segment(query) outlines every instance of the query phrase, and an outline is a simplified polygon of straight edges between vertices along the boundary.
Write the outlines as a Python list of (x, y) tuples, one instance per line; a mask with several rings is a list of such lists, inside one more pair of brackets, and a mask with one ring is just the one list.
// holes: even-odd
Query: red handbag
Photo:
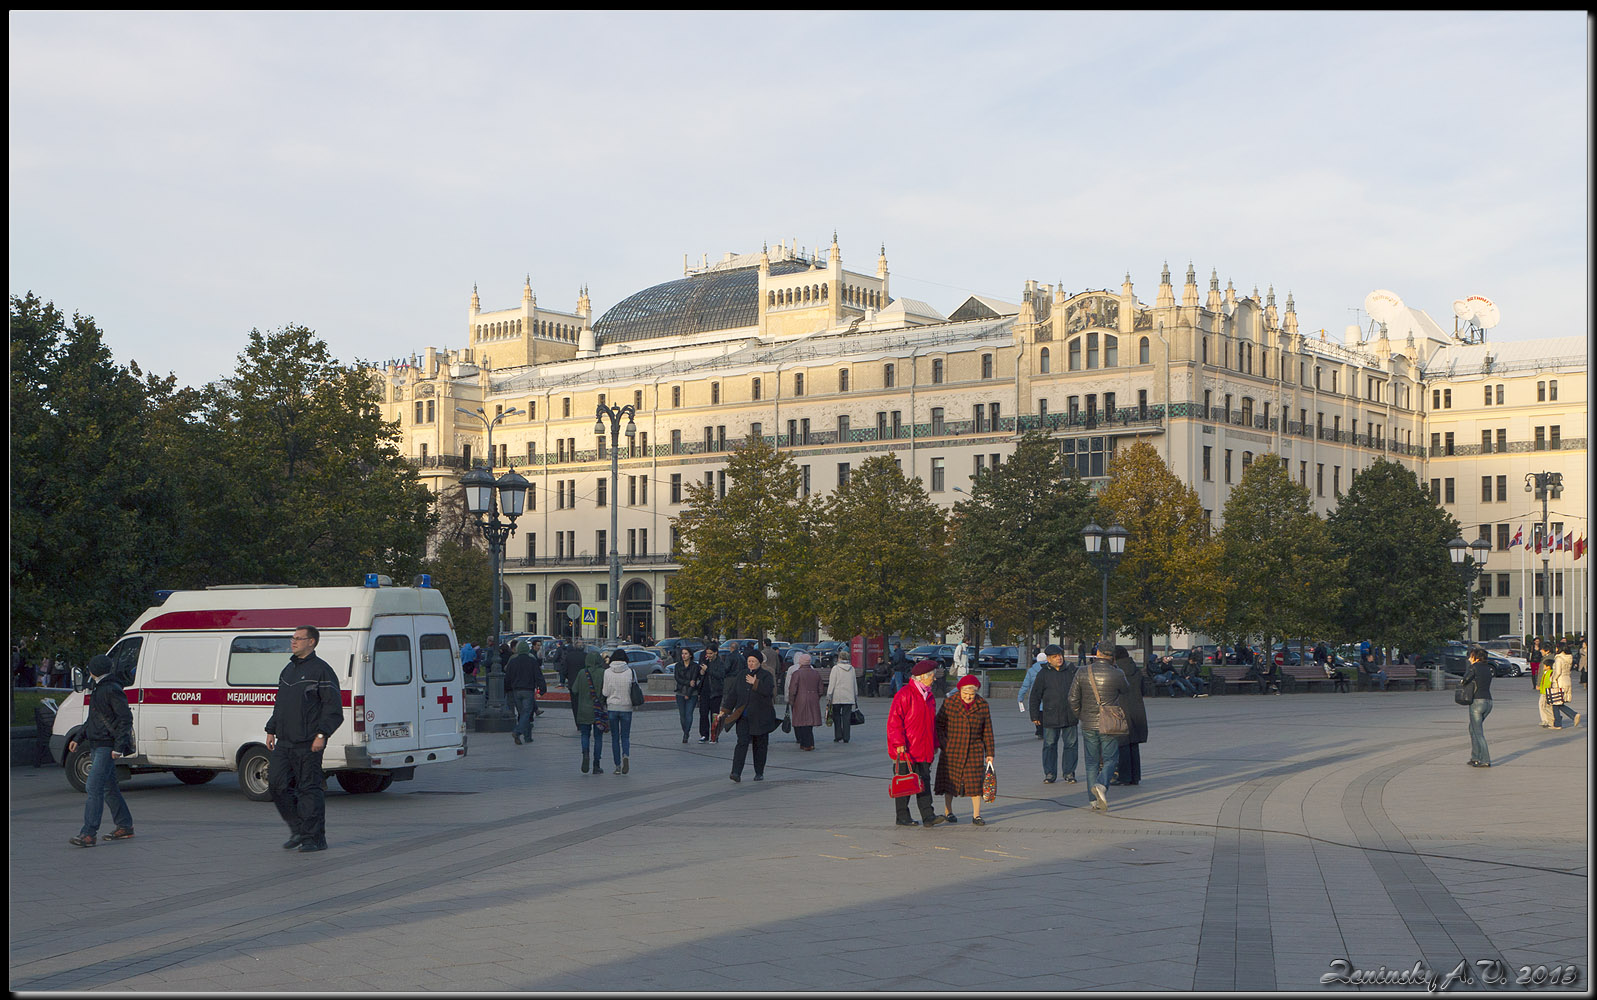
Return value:
[[(890, 797), (899, 798), (917, 795), (923, 792), (924, 786), (920, 776), (910, 767), (907, 757), (894, 760), (894, 772), (890, 781)], [(905, 766), (907, 773), (902, 773), (897, 769), (901, 763)]]

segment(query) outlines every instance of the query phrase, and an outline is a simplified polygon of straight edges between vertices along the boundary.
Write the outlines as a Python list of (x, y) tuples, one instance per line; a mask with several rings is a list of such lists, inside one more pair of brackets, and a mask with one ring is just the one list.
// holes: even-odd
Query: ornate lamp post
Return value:
[(618, 617), (618, 592), (620, 581), (620, 562), (618, 552), (618, 520), (619, 438), (622, 433), (621, 418), (626, 417), (625, 434), (631, 443), (637, 433), (634, 421), (635, 411), (631, 404), (607, 406), (599, 403), (596, 415), (595, 434), (602, 439), (606, 429), (605, 424), (609, 421), (611, 464), (609, 496), (611, 515), (609, 564), (609, 583), (608, 630), (620, 643), (621, 635)]
[(1107, 531), (1094, 523), (1090, 523), (1083, 531), (1084, 543), (1089, 557), (1098, 568), (1102, 576), (1103, 610), (1103, 625), (1102, 638), (1110, 639), (1108, 607), (1108, 579), (1123, 554), (1128, 533), (1121, 525), (1113, 525)]
[[(492, 602), (492, 646), (489, 653), (485, 708), (476, 725), (479, 731), (507, 732), (513, 723), (504, 695), (502, 664), (498, 658), (502, 621), (502, 557), (506, 541), (516, 530), (516, 521), (524, 512), (528, 481), (512, 469), (496, 480), (488, 469), (473, 468), (460, 478), (468, 509), (476, 518), (476, 525), (489, 544), (491, 564)], [(474, 413), (458, 406), (456, 410), (483, 421), (487, 435), (489, 460), (493, 462), (492, 429), (504, 417), (523, 412), (515, 408), (498, 413), (491, 419), (480, 409)], [(500, 521), (501, 510), (508, 521)]]
[(1543, 586), (1542, 612), (1535, 631), (1538, 638), (1550, 637), (1554, 632), (1554, 622), (1551, 609), (1552, 580), (1549, 569), (1550, 550), (1547, 546), (1548, 539), (1548, 499), (1560, 499), (1562, 490), (1562, 474), (1557, 472), (1526, 473), (1524, 491), (1533, 493), (1535, 499), (1542, 502), (1542, 517), (1537, 529), (1537, 539), (1541, 542), (1542, 562), (1541, 577)]
[(1471, 568), (1483, 566), (1490, 553), (1490, 543), (1483, 538), (1478, 538), (1472, 543), (1466, 543), (1462, 537), (1457, 537), (1447, 543), (1450, 559), (1458, 570), (1466, 589), (1466, 625), (1464, 636), (1467, 642), (1470, 636), (1475, 589), (1474, 580), (1470, 572)]

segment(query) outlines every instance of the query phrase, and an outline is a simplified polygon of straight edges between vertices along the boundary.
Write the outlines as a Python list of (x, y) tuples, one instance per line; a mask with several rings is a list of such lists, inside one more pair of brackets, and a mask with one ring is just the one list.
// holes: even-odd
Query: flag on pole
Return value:
[(1534, 550), (1537, 555), (1541, 554), (1543, 550), (1543, 541), (1541, 535), (1538, 533), (1535, 539)]
[(1569, 551), (1573, 551), (1574, 547), (1574, 538), (1572, 530), (1564, 536), (1563, 543), (1563, 549)]
[(1576, 542), (1574, 552), (1574, 559), (1579, 560), (1585, 553), (1587, 545), (1587, 541), (1584, 536)]
[(1511, 548), (1524, 544), (1523, 535), (1523, 524), (1516, 532), (1508, 547)]

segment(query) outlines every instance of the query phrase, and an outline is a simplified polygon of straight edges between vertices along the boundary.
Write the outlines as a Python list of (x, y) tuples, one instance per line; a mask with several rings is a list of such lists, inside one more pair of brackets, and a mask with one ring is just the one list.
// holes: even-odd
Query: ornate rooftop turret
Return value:
[(1198, 290), (1196, 284), (1194, 265), (1189, 261), (1182, 297), (1182, 307), (1196, 307), (1198, 303)]
[(1206, 305), (1209, 311), (1217, 314), (1223, 310), (1223, 300), (1219, 285), (1216, 269), (1212, 269)]
[(1289, 291), (1286, 302), (1286, 309), (1283, 321), (1283, 328), (1286, 333), (1296, 335), (1299, 331), (1298, 319), (1295, 310), (1292, 293)]
[(1156, 298), (1156, 307), (1174, 307), (1175, 303), (1173, 288), (1171, 284), (1168, 262), (1165, 262), (1161, 272), (1161, 279)]

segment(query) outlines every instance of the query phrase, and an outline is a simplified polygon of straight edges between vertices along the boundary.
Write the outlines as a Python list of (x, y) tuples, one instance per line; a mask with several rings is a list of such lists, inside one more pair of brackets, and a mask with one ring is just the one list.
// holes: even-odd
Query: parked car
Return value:
[(1515, 651), (1520, 643), (1501, 640), (1489, 640), (1479, 644), (1488, 651), (1489, 656), (1497, 657), (1507, 661), (1511, 668), (1511, 672), (1506, 676), (1520, 676), (1529, 671), (1529, 663), (1524, 657), (1522, 651)]
[(677, 650), (684, 646), (691, 650), (696, 659), (705, 647), (704, 643), (701, 639), (678, 637), (668, 637), (656, 645), (665, 654), (663, 658), (668, 663), (675, 663), (678, 655)]
[(946, 644), (927, 644), (909, 650), (907, 654), (912, 663), (924, 659), (931, 659), (938, 662), (945, 670), (953, 667), (955, 645)]
[(1464, 674), (1467, 663), (1468, 646), (1461, 642), (1451, 641), (1426, 650), (1414, 657), (1414, 663), (1417, 670), (1439, 667), (1447, 673), (1459, 676)]
[[(663, 660), (657, 653), (658, 647), (649, 648), (628, 644), (619, 647), (626, 655), (636, 680), (641, 684), (645, 683), (650, 675), (658, 673), (671, 673), (668, 662)], [(612, 653), (618, 647), (610, 645), (600, 648), (600, 656), (607, 664)]]
[[(828, 669), (835, 664), (839, 650), (848, 648), (848, 644), (837, 639), (815, 643), (809, 650), (814, 661), (813, 665), (818, 669), (823, 667)], [(861, 665), (856, 663), (855, 668), (860, 669)]]
[(1489, 652), (1486, 658), (1491, 665), (1495, 677), (1518, 677), (1528, 671), (1528, 663), (1522, 660), (1517, 662), (1512, 658)]
[(978, 657), (978, 667), (985, 669), (1019, 669), (1019, 646), (989, 646), (981, 648)]
[[(796, 655), (801, 652), (811, 652), (813, 662), (816, 658), (808, 643), (794, 642), (782, 644), (781, 654), (784, 665), (789, 667), (793, 665)], [(812, 662), (812, 666), (817, 664)]]

